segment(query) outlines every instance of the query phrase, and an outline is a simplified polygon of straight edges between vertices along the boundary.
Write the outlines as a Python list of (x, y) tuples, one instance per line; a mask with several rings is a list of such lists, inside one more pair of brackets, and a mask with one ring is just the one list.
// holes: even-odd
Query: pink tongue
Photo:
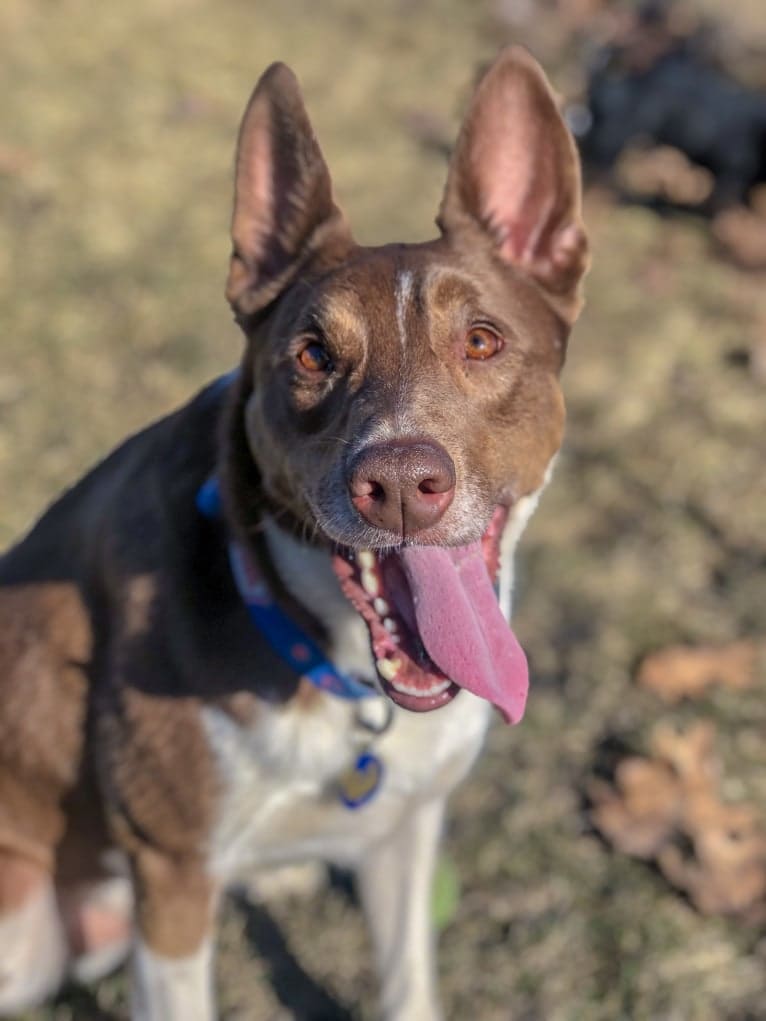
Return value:
[(511, 725), (519, 722), (523, 715), (528, 689), (528, 670), (525, 654), (501, 613), (482, 554), (481, 542), (458, 548), (415, 546), (404, 548), (398, 553), (411, 591), (420, 636), (430, 657), (445, 675), (460, 686), (496, 705)]

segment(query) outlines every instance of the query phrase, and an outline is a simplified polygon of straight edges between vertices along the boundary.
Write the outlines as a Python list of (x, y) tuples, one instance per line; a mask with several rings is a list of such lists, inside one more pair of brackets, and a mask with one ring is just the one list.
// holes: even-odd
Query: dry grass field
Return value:
[[(565, 378), (570, 425), (557, 473), (523, 543), (515, 628), (531, 659), (533, 686), (527, 717), (514, 731), (495, 724), (482, 762), (454, 799), (446, 845), (460, 875), (461, 895), (441, 938), (442, 989), (449, 1021), (727, 1021), (766, 1019), (766, 937), (756, 923), (702, 915), (650, 866), (609, 849), (588, 822), (583, 792), (608, 747), (642, 750), (656, 721), (712, 720), (717, 726), (725, 797), (758, 805), (766, 824), (766, 674), (762, 657), (755, 686), (743, 692), (712, 687), (701, 699), (671, 708), (634, 684), (635, 666), (645, 653), (666, 645), (766, 638), (766, 383), (753, 368), (766, 342), (766, 273), (743, 273), (722, 258), (701, 220), (660, 218), (593, 190), (586, 205), (594, 252), (586, 312), (573, 337)], [(452, 133), (476, 71), (506, 39), (533, 44), (562, 90), (578, 84), (572, 57), (551, 14), (523, 19), (523, 4), (451, 0), (325, 0), (137, 0), (123, 4), (64, 0), (3, 0), (0, 20), (0, 543), (10, 542), (55, 493), (130, 431), (182, 401), (207, 379), (236, 363), (240, 342), (223, 299), (233, 146), (238, 119), (256, 76), (274, 58), (287, 60), (298, 73), (340, 197), (361, 241), (414, 240), (429, 236), (445, 172), (444, 155), (422, 135)], [(230, 1021), (372, 1019), (375, 988), (361, 919), (344, 883), (336, 882), (316, 893), (263, 906), (231, 904), (223, 921), (218, 973), (223, 1017)], [(26, 1015), (23, 1021), (102, 1021), (126, 1017), (124, 978), (119, 975), (96, 988), (68, 990), (53, 1007)], [(751, 41), (764, 35), (760, 0), (708, 1)]]

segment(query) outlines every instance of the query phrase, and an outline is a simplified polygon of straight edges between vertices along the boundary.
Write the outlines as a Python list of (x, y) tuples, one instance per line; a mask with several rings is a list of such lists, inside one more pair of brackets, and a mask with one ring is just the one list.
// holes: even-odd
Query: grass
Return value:
[[(554, 480), (524, 541), (516, 629), (530, 656), (535, 681), (527, 717), (519, 729), (493, 728), (482, 763), (454, 799), (447, 843), (460, 872), (461, 900), (441, 942), (442, 987), (449, 1019), (577, 1021), (742, 1021), (766, 1016), (766, 945), (760, 932), (723, 919), (700, 917), (648, 867), (611, 853), (588, 829), (581, 791), (605, 740), (616, 737), (639, 749), (656, 719), (707, 716), (717, 721), (731, 796), (766, 802), (765, 677), (751, 693), (714, 692), (695, 706), (669, 711), (632, 684), (633, 665), (644, 651), (674, 641), (719, 641), (766, 633), (766, 541), (764, 537), (766, 400), (743, 355), (766, 323), (764, 276), (742, 274), (718, 258), (703, 225), (691, 220), (664, 221), (593, 192), (587, 204), (595, 257), (586, 312), (572, 341), (565, 381), (570, 413), (567, 443)], [(239, 341), (223, 301), (234, 132), (250, 87), (263, 66), (280, 56), (297, 69), (340, 196), (361, 241), (428, 237), (444, 177), (443, 157), (419, 143), (411, 124), (423, 116), (450, 134), (476, 69), (511, 32), (489, 1), (388, 0), (373, 6), (345, 0), (309, 2), (160, 0), (98, 6), (79, 0), (6, 0), (0, 12), (2, 114), (0, 118), (0, 292), (3, 328), (0, 368), (0, 541), (10, 541), (56, 492), (126, 433), (173, 405), (238, 358)], [(232, 906), (223, 923), (218, 975), (225, 1018), (253, 1021), (291, 1017), (279, 997), (292, 982), (323, 1019), (344, 1006), (357, 1018), (372, 1018), (374, 984), (361, 920), (342, 887), (331, 887), (305, 900), (289, 900), (250, 913)], [(124, 980), (119, 976), (90, 991), (74, 991), (24, 1021), (81, 1021), (124, 1016)], [(544, 53), (544, 15), (534, 28), (538, 51), (570, 82), (571, 65), (557, 48)], [(738, 0), (724, 9), (735, 26), (754, 26), (759, 4)], [(513, 36), (531, 38), (530, 23)]]

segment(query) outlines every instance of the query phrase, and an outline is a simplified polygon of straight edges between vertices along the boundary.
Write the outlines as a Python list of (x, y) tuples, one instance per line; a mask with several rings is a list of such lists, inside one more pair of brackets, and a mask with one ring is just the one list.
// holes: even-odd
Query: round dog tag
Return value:
[(371, 800), (377, 792), (381, 784), (384, 772), (383, 762), (369, 750), (360, 754), (355, 763), (340, 775), (338, 779), (338, 788), (341, 801), (349, 809), (358, 809)]

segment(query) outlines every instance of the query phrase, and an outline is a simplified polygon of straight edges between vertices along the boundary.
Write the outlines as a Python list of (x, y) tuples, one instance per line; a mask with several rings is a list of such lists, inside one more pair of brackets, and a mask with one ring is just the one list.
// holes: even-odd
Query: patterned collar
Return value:
[[(293, 671), (319, 689), (338, 698), (354, 701), (379, 695), (375, 688), (339, 670), (325, 655), (313, 640), (277, 605), (257, 567), (253, 557), (245, 547), (231, 540), (228, 546), (229, 559), (236, 586), (254, 624), (278, 655)], [(222, 515), (222, 502), (217, 477), (211, 476), (197, 492), (196, 503), (199, 512), (210, 519), (220, 519)]]

